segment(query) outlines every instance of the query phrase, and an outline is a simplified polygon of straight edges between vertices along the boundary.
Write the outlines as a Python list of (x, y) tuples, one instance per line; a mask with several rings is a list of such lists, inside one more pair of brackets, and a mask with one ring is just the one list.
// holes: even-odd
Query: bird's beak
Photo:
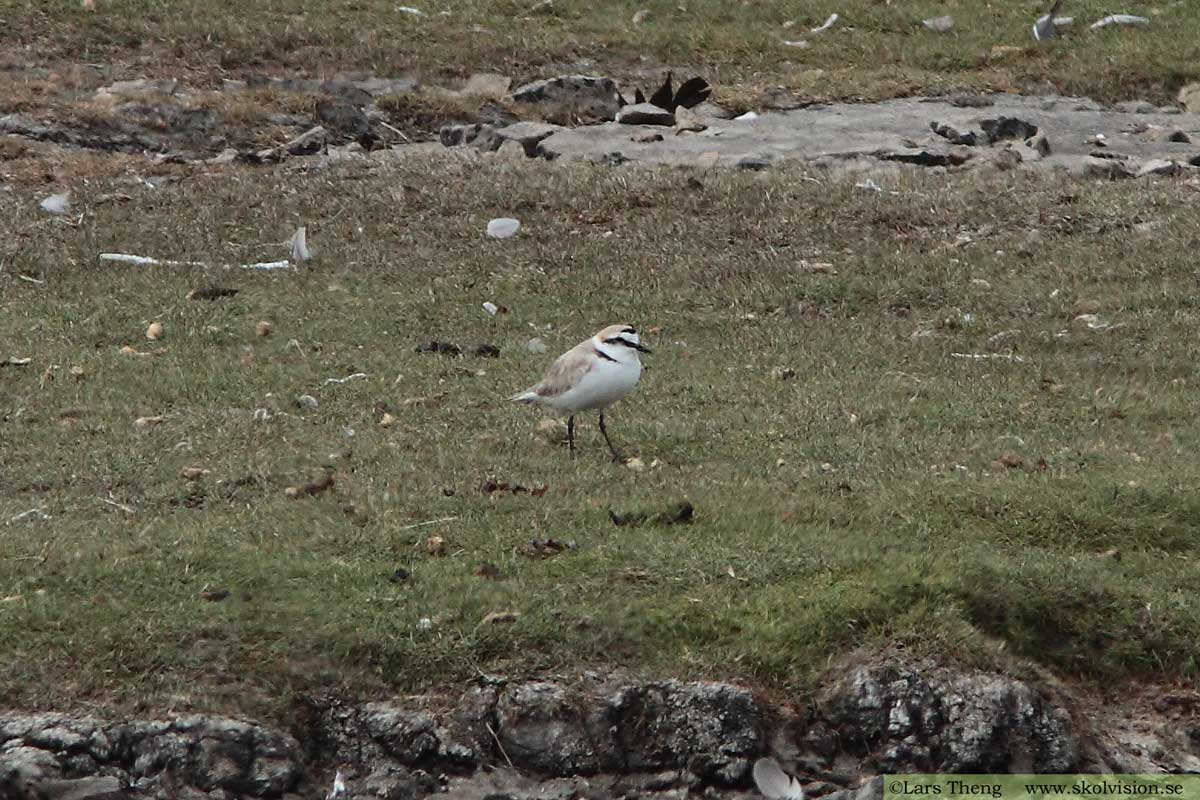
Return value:
[(632, 345), (635, 349), (641, 352), (649, 354), (653, 352), (652, 350), (639, 343)]

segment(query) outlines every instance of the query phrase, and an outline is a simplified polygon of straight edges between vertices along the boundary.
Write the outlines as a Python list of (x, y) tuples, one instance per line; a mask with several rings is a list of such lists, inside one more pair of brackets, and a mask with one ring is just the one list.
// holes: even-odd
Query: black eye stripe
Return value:
[(635, 345), (631, 343), (627, 340), (618, 336), (603, 340), (608, 344), (620, 344), (624, 345), (628, 347), (635, 347)]

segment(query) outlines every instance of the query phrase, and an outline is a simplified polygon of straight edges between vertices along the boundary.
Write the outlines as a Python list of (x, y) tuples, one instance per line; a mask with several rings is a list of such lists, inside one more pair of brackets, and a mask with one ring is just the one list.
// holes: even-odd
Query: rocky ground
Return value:
[(143, 798), (320, 797), (340, 771), (350, 798), (416, 798), (445, 794), (462, 799), (752, 797), (749, 771), (755, 759), (771, 754), (802, 779), (809, 795), (847, 800), (882, 796), (875, 775), (898, 772), (1193, 772), (1200, 769), (1200, 732), (1196, 692), (1155, 692), (1139, 709), (1097, 709), (1057, 687), (1039, 688), (1005, 675), (960, 671), (924, 664), (854, 666), (812, 700), (796, 704), (773, 702), (744, 688), (723, 683), (631, 682), (601, 674), (523, 682), (483, 678), (458, 697), (407, 697), (383, 702), (351, 703), (315, 698), (297, 710), (289, 731), (222, 717), (180, 716), (138, 720), (56, 714), (0, 714), (0, 788), (5, 796), (80, 800), (123, 797)]
[[(1055, 168), (1108, 178), (1180, 174), (1200, 167), (1200, 122), (1194, 90), (1181, 92), (1179, 104), (1160, 108), (1144, 102), (1123, 102), (1109, 109), (1083, 98), (974, 95), (900, 99), (878, 103), (807, 105), (785, 93), (764, 93), (757, 111), (739, 113), (711, 102), (671, 111), (648, 104), (629, 105), (634, 90), (605, 77), (565, 75), (512, 89), (506, 76), (479, 73), (457, 87), (422, 87), (412, 80), (345, 73), (330, 80), (269, 78), (225, 81), (217, 88), (184, 87), (175, 79), (108, 81), (102, 68), (74, 65), (64, 68), (13, 70), (17, 90), (0, 119), (5, 170), (0, 170), (10, 183), (34, 183), (68, 174), (70, 169), (45, 165), (78, 157), (119, 155), (145, 161), (142, 167), (263, 165), (303, 156), (345, 156), (374, 150), (394, 154), (430, 147), (430, 142), (546, 160), (561, 158), (615, 164), (626, 162), (761, 169), (786, 160), (878, 166), (900, 164), (937, 168)], [(16, 166), (32, 160), (44, 169), (22, 170)]]

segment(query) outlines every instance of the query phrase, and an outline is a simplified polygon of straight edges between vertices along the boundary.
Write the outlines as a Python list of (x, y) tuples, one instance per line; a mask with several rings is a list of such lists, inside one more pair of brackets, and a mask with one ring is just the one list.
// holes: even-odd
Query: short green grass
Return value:
[[(763, 0), (659, 0), (613, 3), (554, 0), (548, 8), (529, 0), (415, 0), (408, 4), (426, 13), (419, 17), (397, 11), (394, 0), (338, 0), (317, 4), (294, 0), (256, 4), (253, 15), (233, 0), (96, 0), (96, 11), (85, 11), (79, 4), (0, 0), (0, 19), (13, 46), (24, 46), (44, 59), (124, 64), (130, 76), (167, 72), (201, 84), (244, 72), (331, 74), (339, 70), (363, 70), (383, 74), (410, 73), (436, 81), (480, 71), (499, 71), (522, 81), (564, 70), (597, 71), (651, 81), (664, 66), (705, 74), (724, 94), (753, 100), (753, 91), (780, 85), (815, 98), (883, 97), (966, 88), (1083, 93), (1104, 100), (1132, 98), (1170, 101), (1181, 84), (1200, 79), (1200, 19), (1188, 0), (1137, 0), (1118, 9), (1150, 16), (1150, 28), (1087, 32), (1086, 25), (1115, 10), (1106, 0), (1073, 0), (1067, 9), (1077, 22), (1071, 39), (1036, 47), (1029, 31), (1050, 3), (1040, 0), (983, 3), (978, 0), (850, 0), (776, 3)], [(921, 19), (949, 13), (957, 19), (954, 31), (943, 35), (921, 29)], [(836, 10), (843, 19), (831, 32), (811, 37), (807, 32)], [(635, 26), (633, 14), (644, 7), (652, 14)], [(802, 50), (783, 43), (807, 38), (811, 47)]]
[[(299, 690), (423, 690), (484, 672), (566, 671), (599, 665), (641, 674), (738, 678), (783, 691), (804, 691), (850, 652), (906, 650), (972, 665), (1044, 669), (1090, 681), (1195, 682), (1200, 603), (1194, 254), (1200, 233), (1189, 182), (1085, 183), (1032, 174), (878, 177), (890, 195), (855, 189), (853, 180), (795, 170), (703, 175), (699, 190), (680, 172), (414, 156), (397, 164), (205, 176), (158, 190), (98, 183), (78, 189), (79, 225), (48, 219), (21, 193), (0, 196), (5, 249), (0, 259), (0, 356), (33, 359), (0, 371), (0, 703), (19, 706), (112, 703), (261, 710)], [(537, 432), (539, 413), (506, 400), (535, 379), (551, 358), (606, 323), (634, 322), (654, 351), (640, 389), (611, 411), (610, 432), (646, 469), (610, 464), (592, 418), (581, 418), (577, 457)], [(303, 222), (319, 260), (288, 274), (113, 265), (95, 259), (105, 250), (227, 264), (282, 256), (282, 241)], [(658, 510), (685, 498), (697, 509), (692, 525), (615, 527), (607, 510)], [(499, 359), (418, 354), (414, 348), (431, 340), (500, 346)], [(515, 241), (487, 241), (486, 220), (510, 213), (524, 222)], [(531, 538), (573, 541), (576, 548), (542, 560), (519, 552)], [(329, 470), (336, 486), (312, 498), (285, 494)], [(188, 290), (213, 284), (241, 289), (233, 299), (186, 300)], [(540, 489), (543, 495), (483, 491), (488, 479)], [(1102, 333), (1072, 319), (1083, 312), (1121, 327)], [(521, 614), (507, 625), (482, 620), (503, 610)], [(446, 555), (426, 553), (429, 536), (443, 537)], [(548, 343), (546, 356), (525, 350), (533, 335)], [(179, 475), (186, 466), (210, 470), (194, 483)], [(166, 331), (157, 343), (143, 333), (157, 319)], [(294, 405), (301, 393), (319, 398), (317, 410)], [(162, 415), (162, 424), (139, 431), (136, 419)], [(11, 518), (38, 507), (51, 519)], [(473, 574), (487, 562), (503, 579)], [(955, 353), (1020, 357), (966, 360)], [(509, 309), (489, 317), (485, 300)]]

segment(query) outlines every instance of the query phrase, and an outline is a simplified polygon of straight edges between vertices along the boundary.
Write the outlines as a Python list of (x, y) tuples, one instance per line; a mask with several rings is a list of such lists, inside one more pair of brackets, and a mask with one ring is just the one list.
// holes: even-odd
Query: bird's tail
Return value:
[(535, 402), (538, 398), (536, 392), (531, 389), (519, 393), (511, 397), (510, 400), (517, 403), (530, 403)]

